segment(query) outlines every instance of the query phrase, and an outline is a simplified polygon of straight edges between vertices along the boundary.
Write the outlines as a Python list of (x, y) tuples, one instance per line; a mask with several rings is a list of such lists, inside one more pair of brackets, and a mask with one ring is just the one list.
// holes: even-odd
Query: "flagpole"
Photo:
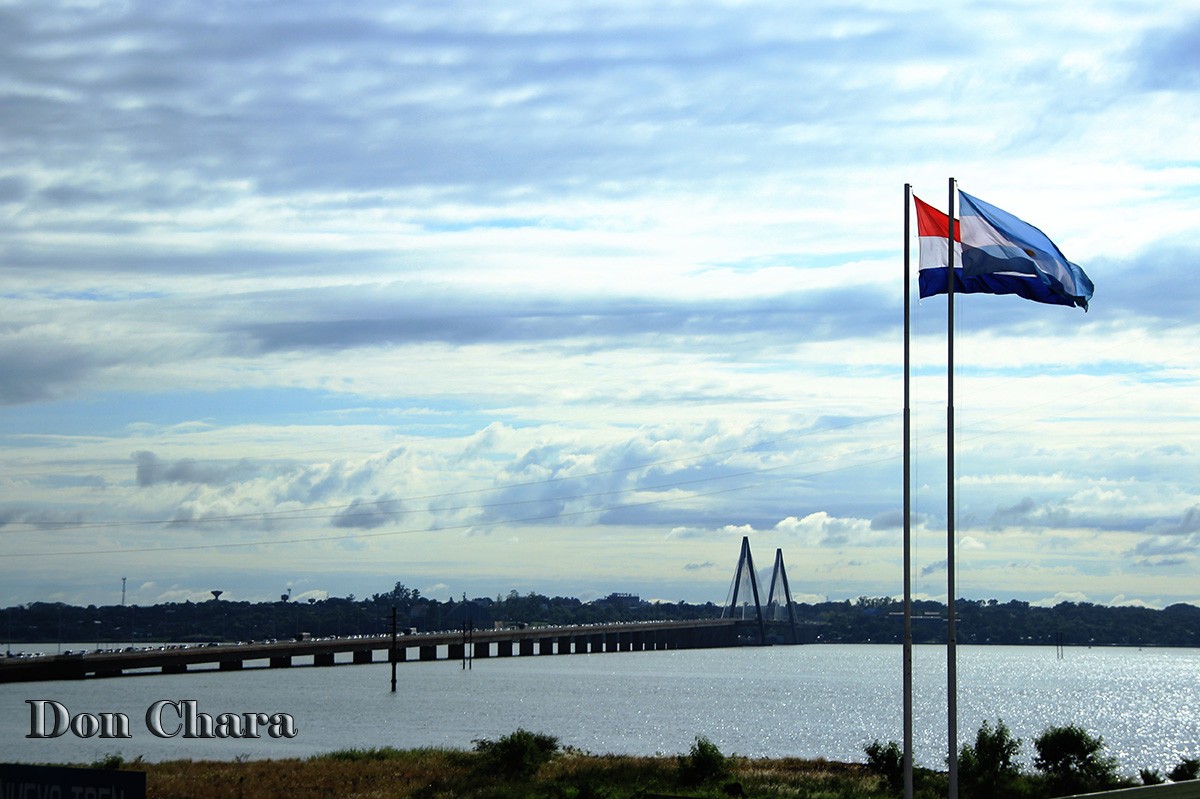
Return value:
[(911, 184), (904, 185), (904, 276), (903, 309), (904, 313), (903, 334), (903, 438), (902, 479), (903, 556), (903, 775), (905, 799), (914, 799), (913, 769), (913, 704), (912, 685), (913, 677), (911, 577), (911, 452), (910, 369), (910, 227)]
[(951, 177), (948, 182), (948, 317), (947, 404), (947, 707), (948, 733), (948, 799), (958, 799), (957, 732), (956, 616), (955, 603), (955, 490), (954, 447), (954, 351), (955, 247), (955, 219), (956, 180)]

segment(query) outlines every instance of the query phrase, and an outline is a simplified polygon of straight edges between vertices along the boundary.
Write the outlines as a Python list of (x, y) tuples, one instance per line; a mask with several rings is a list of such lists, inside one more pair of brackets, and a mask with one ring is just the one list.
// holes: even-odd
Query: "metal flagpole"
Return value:
[(948, 327), (947, 400), (947, 706), (948, 732), (948, 799), (958, 799), (957, 729), (956, 623), (955, 598), (955, 517), (954, 422), (954, 320), (955, 276), (956, 180), (951, 177), (948, 183), (949, 200), (948, 205)]
[(910, 234), (911, 183), (904, 186), (904, 284), (903, 306), (904, 312), (903, 335), (903, 481), (903, 734), (903, 774), (905, 799), (914, 799), (913, 769), (912, 621), (911, 582), (911, 460), (910, 435)]

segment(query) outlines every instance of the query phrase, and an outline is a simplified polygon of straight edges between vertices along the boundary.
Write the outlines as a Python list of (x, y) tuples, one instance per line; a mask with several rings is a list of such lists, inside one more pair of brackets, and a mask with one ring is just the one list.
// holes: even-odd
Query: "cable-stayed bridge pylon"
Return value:
[(774, 622), (788, 622), (790, 633), (789, 643), (795, 644), (799, 643), (795, 609), (785, 568), (782, 549), (780, 547), (777, 551), (768, 594), (767, 607), (767, 619)]
[(765, 611), (750, 548), (748, 537), (743, 536), (738, 562), (721, 618), (730, 618), (754, 623), (759, 644), (767, 645), (766, 623), (787, 622), (790, 635), (786, 643), (799, 644), (795, 611), (783, 559), (782, 549), (777, 549), (769, 590), (766, 596)]

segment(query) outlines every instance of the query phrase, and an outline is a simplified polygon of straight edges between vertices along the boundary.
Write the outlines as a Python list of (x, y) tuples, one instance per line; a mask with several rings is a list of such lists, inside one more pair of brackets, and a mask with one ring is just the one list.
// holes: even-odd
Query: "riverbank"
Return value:
[[(337, 797), (369, 799), (496, 799), (538, 797), (553, 799), (633, 799), (655, 796), (720, 797), (741, 796), (780, 799), (800, 797), (837, 797), (841, 799), (883, 799), (893, 797), (884, 779), (863, 765), (819, 760), (722, 757), (719, 769), (709, 772), (704, 761), (690, 769), (691, 755), (645, 757), (585, 754), (567, 749), (524, 773), (519, 763), (511, 768), (484, 752), (435, 749), (397, 750), (348, 750), (306, 759), (247, 761), (170, 761), (158, 763), (122, 762), (115, 756), (95, 765), (117, 766), (146, 772), (147, 796), (153, 799), (284, 799)], [(936, 788), (930, 784), (923, 795), (936, 796)], [(938, 776), (921, 772), (925, 782)]]
[[(303, 759), (210, 761), (127, 762), (114, 753), (88, 765), (103, 774), (115, 769), (145, 774), (146, 796), (155, 799), (342, 797), (375, 799), (665, 799), (748, 797), (773, 799), (894, 799), (902, 793), (902, 772), (899, 746), (876, 741), (865, 748), (866, 764), (799, 758), (753, 758), (724, 755), (709, 739), (697, 737), (689, 753), (672, 756), (598, 755), (562, 747), (556, 737), (520, 729), (496, 740), (477, 739), (472, 751), (448, 749), (348, 749)], [(1032, 775), (964, 748), (964, 795), (985, 799), (1040, 799), (1137, 786), (1135, 781), (1116, 775), (1114, 761), (1094, 758), (1068, 766), (1057, 760)], [(913, 773), (915, 799), (945, 796), (947, 789), (947, 774), (917, 767)], [(1169, 776), (1180, 797), (1200, 797), (1195, 760), (1185, 760)], [(1161, 774), (1142, 772), (1142, 782), (1163, 790)], [(1007, 731), (1000, 727), (991, 739), (1003, 750)]]

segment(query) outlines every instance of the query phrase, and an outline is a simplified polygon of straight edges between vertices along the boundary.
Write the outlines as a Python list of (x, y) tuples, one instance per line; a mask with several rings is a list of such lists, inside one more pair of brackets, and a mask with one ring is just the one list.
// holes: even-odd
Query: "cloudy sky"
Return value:
[[(798, 600), (900, 595), (903, 185), (944, 210), (948, 181), (1041, 227), (1097, 284), (1090, 312), (1002, 297), (960, 297), (956, 338), (958, 592), (965, 597), (1116, 604), (1200, 602), (1200, 374), (1197, 367), (1200, 170), (1200, 15), (1191, 1), (1042, 3), (740, 2), (215, 2), (0, 0), (0, 414), (0, 606), (39, 600), (97, 604), (140, 603), (208, 597), (367, 596), (400, 582), (439, 598), (531, 591), (591, 598), (619, 590), (668, 600), (724, 601), (744, 534), (765, 571), (780, 547)], [(919, 596), (946, 596), (945, 297), (914, 303), (915, 586)]]

